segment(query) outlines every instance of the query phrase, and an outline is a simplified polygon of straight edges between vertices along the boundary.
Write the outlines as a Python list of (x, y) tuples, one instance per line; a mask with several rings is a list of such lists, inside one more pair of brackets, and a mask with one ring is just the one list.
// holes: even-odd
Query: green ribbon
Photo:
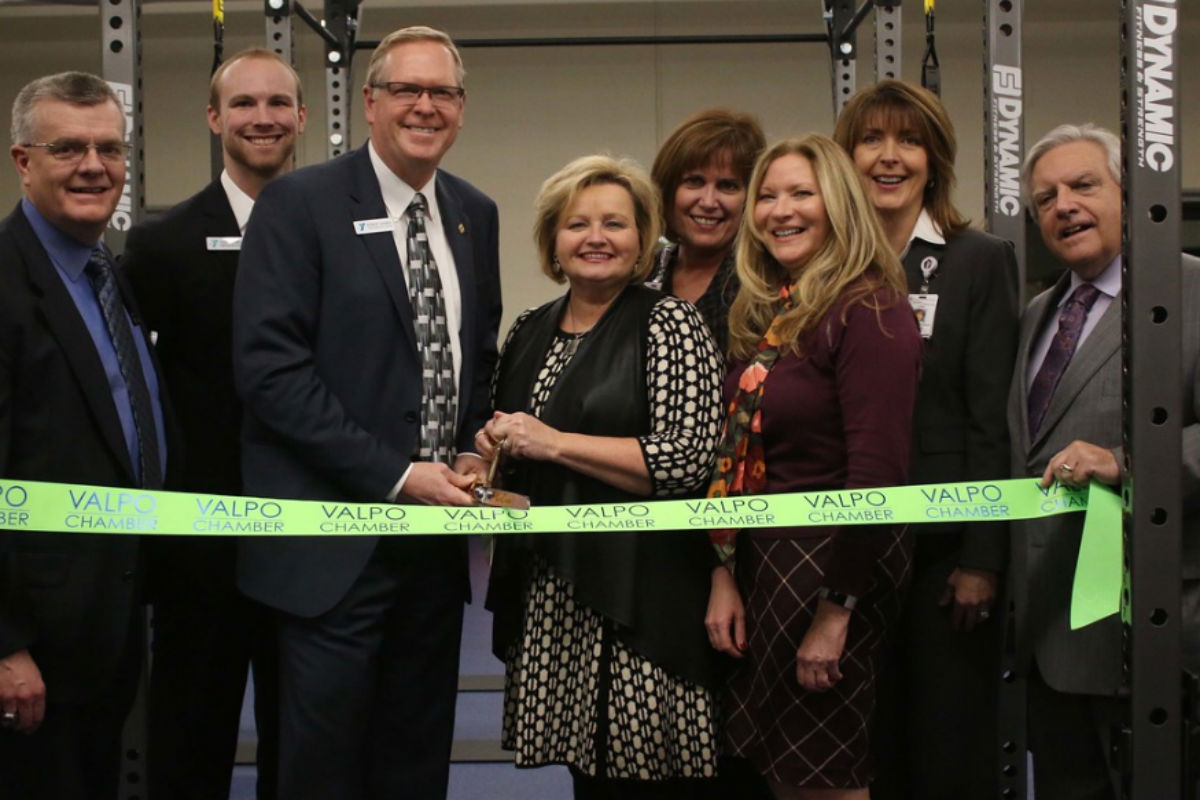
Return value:
[(256, 498), (10, 480), (0, 480), (0, 529), (45, 532), (159, 535), (252, 536), (543, 534), (640, 530), (707, 530), (715, 528), (758, 528), (1024, 520), (1087, 511), (1075, 582), (1071, 622), (1083, 625), (1117, 611), (1121, 586), (1120, 499), (1100, 485), (1078, 490), (1056, 484), (1044, 489), (1035, 478), (1006, 480), (723, 498), (536, 507), (526, 511), (491, 507), (447, 507)]

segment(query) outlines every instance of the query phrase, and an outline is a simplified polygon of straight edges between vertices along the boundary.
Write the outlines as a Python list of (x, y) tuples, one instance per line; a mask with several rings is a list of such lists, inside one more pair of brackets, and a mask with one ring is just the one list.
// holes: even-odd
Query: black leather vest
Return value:
[[(705, 535), (696, 533), (626, 530), (499, 537), (486, 606), (494, 612), (493, 648), (502, 659), (509, 644), (521, 633), (521, 600), (528, 577), (529, 553), (536, 552), (575, 585), (575, 598), (613, 622), (615, 632), (627, 645), (672, 672), (699, 683), (712, 683), (712, 655), (703, 624), (712, 567), (711, 548)], [(562, 371), (539, 418), (558, 430), (598, 436), (633, 437), (650, 432), (650, 416), (646, 385), (646, 351), (651, 310), (662, 294), (642, 286), (627, 287), (582, 341), (575, 355)], [(528, 411), (531, 389), (553, 340), (566, 305), (566, 296), (534, 310), (509, 342), (500, 360), (495, 408), (504, 412)], [(535, 505), (644, 502), (648, 500), (550, 462), (520, 461), (503, 471), (503, 486), (529, 495)]]

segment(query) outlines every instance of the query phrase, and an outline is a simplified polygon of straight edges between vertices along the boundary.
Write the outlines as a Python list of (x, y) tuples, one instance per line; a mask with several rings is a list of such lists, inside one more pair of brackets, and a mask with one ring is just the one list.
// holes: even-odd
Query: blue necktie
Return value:
[(162, 486), (162, 470), (159, 453), (157, 432), (152, 403), (132, 331), (113, 272), (112, 260), (101, 246), (93, 250), (85, 268), (85, 272), (98, 300), (107, 329), (115, 350), (120, 371), (128, 390), (137, 443), (136, 464), (137, 474), (143, 487), (158, 488)]

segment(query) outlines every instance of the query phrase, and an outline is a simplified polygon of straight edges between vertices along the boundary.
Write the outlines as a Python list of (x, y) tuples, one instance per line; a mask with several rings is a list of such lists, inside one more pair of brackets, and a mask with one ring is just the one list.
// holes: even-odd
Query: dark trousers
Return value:
[(992, 618), (968, 632), (952, 630), (950, 608), (938, 605), (946, 587), (946, 579), (957, 564), (957, 551), (929, 554), (919, 541), (913, 577), (899, 625), (886, 650), (882, 669), (878, 673), (876, 704), (870, 738), (876, 773), (871, 789), (872, 800), (991, 800), (996, 796), (997, 700), (1002, 627), (999, 600), (993, 605)]
[(1039, 800), (1114, 800), (1120, 796), (1120, 775), (1109, 766), (1108, 754), (1112, 739), (1111, 730), (1122, 720), (1123, 704), (1119, 698), (1072, 694), (1056, 691), (1046, 684), (1039, 670), (1033, 668), (1027, 682), (1028, 746), (1032, 752), (1035, 795)]
[(0, 729), (0, 797), (4, 800), (114, 800), (118, 797), (123, 725), (136, 693), (143, 650), (140, 611), (128, 640), (120, 664), (109, 685), (99, 687), (94, 700), (80, 704), (61, 704), (54, 701), (54, 687), (48, 684), (46, 713), (41, 725), (32, 735)]
[(150, 683), (148, 767), (151, 797), (169, 800), (226, 800), (229, 795), (248, 669), (253, 664), (259, 800), (272, 800), (276, 797), (278, 733), (277, 669), (274, 634), (266, 609), (238, 593), (229, 575), (227, 580), (193, 581), (182, 577), (173, 585), (160, 587), (154, 601), (151, 679)]
[(410, 537), (382, 540), (364, 570), (343, 599), (331, 610), (313, 619), (283, 616), (279, 625), (280, 686), (280, 799), (285, 800), (442, 800), (446, 797), (458, 677), (458, 661), (466, 583), (465, 546), (452, 538)]

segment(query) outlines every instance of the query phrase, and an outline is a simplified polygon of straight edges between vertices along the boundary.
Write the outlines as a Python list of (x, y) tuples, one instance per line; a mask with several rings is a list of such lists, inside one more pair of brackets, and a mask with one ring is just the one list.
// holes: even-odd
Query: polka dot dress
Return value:
[[(614, 624), (574, 599), (574, 586), (537, 558), (526, 597), (523, 633), (507, 654), (502, 745), (513, 751), (516, 765), (568, 764), (589, 775), (622, 779), (656, 780), (677, 777), (698, 778), (715, 776), (717, 755), (717, 712), (711, 692), (671, 674), (624, 645), (614, 633)], [(707, 480), (712, 463), (697, 463), (695, 452), (713, 453), (719, 433), (721, 363), (703, 322), (691, 304), (664, 296), (650, 313), (647, 376), (653, 431), (640, 439), (657, 497), (695, 491)], [(558, 332), (531, 392), (531, 412), (537, 416), (581, 337)], [(514, 331), (526, 320), (524, 314), (513, 326)]]

